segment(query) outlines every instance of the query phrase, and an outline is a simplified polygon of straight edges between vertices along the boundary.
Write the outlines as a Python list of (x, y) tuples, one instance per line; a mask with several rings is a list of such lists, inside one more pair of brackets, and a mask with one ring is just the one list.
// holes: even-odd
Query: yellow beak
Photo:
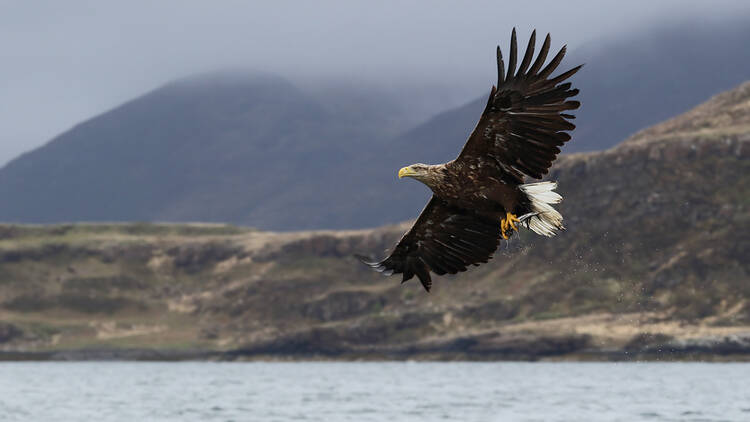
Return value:
[(415, 175), (416, 173), (411, 169), (412, 168), (408, 166), (400, 169), (398, 173), (398, 177), (401, 178)]

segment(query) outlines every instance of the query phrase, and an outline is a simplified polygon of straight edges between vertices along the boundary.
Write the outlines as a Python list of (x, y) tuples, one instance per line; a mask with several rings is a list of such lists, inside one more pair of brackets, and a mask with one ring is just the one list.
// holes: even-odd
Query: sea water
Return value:
[(0, 363), (0, 421), (87, 421), (110, 422), (155, 421), (483, 421), (750, 421), (750, 364), (732, 363), (470, 363), (355, 362), (351, 363), (223, 363), (201, 362), (158, 363), (103, 362), (25, 362), (21, 363)]

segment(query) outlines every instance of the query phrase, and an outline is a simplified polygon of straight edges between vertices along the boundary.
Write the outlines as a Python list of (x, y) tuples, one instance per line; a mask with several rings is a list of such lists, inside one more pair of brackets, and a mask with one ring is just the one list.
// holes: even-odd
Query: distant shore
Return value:
[(514, 354), (496, 353), (435, 352), (425, 353), (410, 353), (394, 351), (387, 353), (379, 351), (354, 353), (348, 352), (339, 353), (283, 354), (257, 354), (239, 350), (218, 351), (204, 350), (114, 349), (88, 349), (41, 351), (0, 351), (0, 362), (45, 361), (130, 361), (155, 362), (210, 361), (222, 362), (233, 361), (262, 362), (298, 362), (337, 361), (342, 362), (365, 361), (429, 361), (436, 362), (467, 361), (488, 362), (492, 361), (563, 362), (750, 362), (750, 347), (732, 349), (725, 344), (713, 348), (695, 347), (647, 352), (636, 352), (624, 350), (582, 350), (574, 353), (555, 355)]

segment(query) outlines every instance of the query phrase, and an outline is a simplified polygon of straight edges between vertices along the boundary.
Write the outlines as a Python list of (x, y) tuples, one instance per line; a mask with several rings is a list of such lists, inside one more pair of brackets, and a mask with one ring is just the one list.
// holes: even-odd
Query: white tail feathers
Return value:
[(540, 235), (550, 237), (555, 235), (556, 231), (564, 229), (562, 222), (563, 218), (561, 214), (550, 205), (560, 203), (563, 198), (553, 190), (558, 186), (556, 182), (547, 181), (521, 185), (520, 189), (528, 196), (531, 201), (532, 212), (520, 217), (521, 222), (526, 222), (528, 228)]

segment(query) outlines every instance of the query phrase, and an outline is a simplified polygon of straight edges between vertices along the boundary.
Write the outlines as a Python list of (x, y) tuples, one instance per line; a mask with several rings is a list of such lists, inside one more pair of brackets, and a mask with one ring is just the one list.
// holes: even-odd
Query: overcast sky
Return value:
[[(180, 76), (227, 67), (246, 67), (280, 73), (291, 78), (310, 81), (320, 78), (358, 78), (384, 84), (441, 83), (448, 89), (467, 90), (488, 84), (495, 73), (492, 54), (495, 43), (507, 44), (511, 27), (518, 27), (521, 39), (526, 39), (533, 27), (553, 34), (553, 48), (566, 43), (574, 50), (582, 45), (666, 20), (692, 18), (721, 19), (729, 15), (750, 13), (750, 0), (689, 2), (684, 0), (612, 1), (414, 1), (195, 1), (191, 0), (157, 1), (0, 1), (0, 166), (22, 152), (35, 148), (71, 126)], [(475, 92), (465, 93), (468, 101)]]

